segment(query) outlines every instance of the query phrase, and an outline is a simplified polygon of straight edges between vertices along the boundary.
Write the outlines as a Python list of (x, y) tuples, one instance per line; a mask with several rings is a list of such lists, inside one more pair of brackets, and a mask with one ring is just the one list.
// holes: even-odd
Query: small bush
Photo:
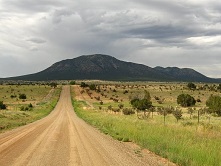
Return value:
[(125, 108), (124, 107), (123, 112), (124, 115), (128, 115), (135, 114), (134, 110), (133, 110), (129, 108)]
[(71, 85), (75, 85), (77, 83), (75, 81), (71, 81), (70, 84)]
[(4, 101), (0, 101), (0, 109), (6, 109), (8, 107), (2, 102)]
[(154, 96), (155, 100), (160, 100), (160, 98), (156, 96)]
[(187, 86), (190, 90), (195, 90), (196, 89), (196, 85), (195, 84), (191, 82), (192, 83), (188, 83)]
[(27, 98), (26, 94), (19, 94), (19, 99), (26, 99)]
[(20, 111), (31, 111), (32, 110), (32, 106), (31, 108), (29, 104), (28, 106), (22, 106), (20, 107)]
[(125, 94), (130, 93), (128, 92), (130, 91), (126, 90), (122, 93)]
[(120, 112), (120, 109), (118, 108), (112, 108), (112, 111), (116, 113), (116, 112)]
[(217, 95), (211, 95), (206, 102), (206, 105), (210, 108), (208, 109), (212, 110), (212, 113), (215, 113), (219, 116), (221, 116), (221, 97)]
[(201, 100), (199, 99), (195, 100), (198, 102), (201, 102)]
[(51, 82), (49, 85), (54, 88), (56, 88), (58, 84), (55, 82)]
[(122, 103), (118, 105), (119, 109), (122, 109), (124, 106)]
[(84, 82), (81, 82), (80, 87), (84, 88), (90, 86)]
[(93, 97), (98, 101), (100, 101), (100, 96), (96, 97)]
[(28, 106), (29, 108), (33, 108), (33, 105), (30, 103)]
[(96, 90), (96, 85), (95, 84), (91, 84), (90, 86), (89, 84), (89, 89), (92, 90)]
[(183, 107), (185, 107), (194, 106), (196, 102), (196, 101), (191, 95), (187, 94), (182, 94), (178, 96), (177, 99), (177, 103)]
[(180, 120), (182, 116), (182, 110), (177, 108), (172, 112), (174, 113), (172, 113), (175, 118), (176, 118), (176, 119), (178, 123), (179, 118)]
[(16, 98), (18, 96), (14, 95), (9, 96), (12, 98)]

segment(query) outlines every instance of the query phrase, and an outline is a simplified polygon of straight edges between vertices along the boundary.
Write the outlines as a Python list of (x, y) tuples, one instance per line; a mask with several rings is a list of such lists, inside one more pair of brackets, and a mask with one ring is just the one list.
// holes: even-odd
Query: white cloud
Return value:
[(198, 37), (191, 37), (186, 40), (193, 44), (200, 47), (205, 47), (207, 48), (213, 46), (220, 46), (221, 40), (221, 36), (202, 36)]

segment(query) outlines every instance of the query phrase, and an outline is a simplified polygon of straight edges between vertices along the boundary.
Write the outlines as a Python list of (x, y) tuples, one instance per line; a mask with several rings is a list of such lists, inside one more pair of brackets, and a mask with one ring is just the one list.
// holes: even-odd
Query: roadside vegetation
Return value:
[(89, 123), (98, 128), (103, 132), (110, 135), (120, 141), (126, 142), (131, 141), (138, 144), (142, 147), (147, 149), (180, 165), (193, 166), (221, 165), (221, 116), (220, 112), (221, 108), (220, 85), (214, 84), (176, 83), (145, 83), (141, 82), (135, 83), (101, 82), (88, 82), (84, 83), (78, 83), (82, 86), (75, 85), (72, 89), (73, 103), (77, 115)]
[(23, 125), (27, 124), (42, 118), (49, 114), (55, 106), (58, 100), (61, 91), (61, 87), (52, 86), (49, 84), (31, 84), (27, 85), (13, 84), (8, 85), (4, 84), (0, 86), (0, 132), (14, 128)]

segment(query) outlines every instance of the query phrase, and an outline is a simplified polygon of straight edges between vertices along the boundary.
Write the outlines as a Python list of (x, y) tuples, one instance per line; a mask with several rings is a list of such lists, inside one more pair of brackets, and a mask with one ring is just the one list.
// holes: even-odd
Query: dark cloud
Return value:
[[(164, 0), (115, 0), (111, 1), (101, 0), (78, 0), (74, 1), (66, 0), (41, 0), (37, 1), (29, 0), (12, 0), (8, 1), (0, 0), (0, 59), (1, 63), (10, 63), (16, 66), (14, 72), (6, 66), (1, 71), (0, 76), (24, 74), (36, 72), (45, 68), (57, 61), (78, 56), (85, 54), (102, 53), (112, 55), (122, 60), (137, 62), (152, 66), (167, 66), (190, 67), (197, 69), (205, 74), (210, 76), (221, 77), (219, 73), (220, 55), (221, 50), (220, 46), (221, 40), (221, 3), (217, 0), (189, 0), (185, 1), (173, 0), (169, 2)], [(16, 59), (16, 64), (8, 58)], [(217, 66), (210, 70), (211, 65)], [(28, 65), (29, 71), (26, 71)]]

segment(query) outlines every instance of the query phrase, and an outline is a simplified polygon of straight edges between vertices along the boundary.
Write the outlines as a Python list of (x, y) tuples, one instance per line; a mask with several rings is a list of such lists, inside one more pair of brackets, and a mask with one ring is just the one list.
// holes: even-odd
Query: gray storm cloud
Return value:
[[(194, 0), (181, 1), (177, 0), (166, 1), (162, 0), (120, 0), (116, 1), (98, 0), (91, 1), (87, 0), (78, 0), (74, 1), (66, 0), (41, 0), (37, 1), (27, 0), (12, 0), (8, 1), (0, 0), (0, 77), (20, 75), (37, 72), (44, 69), (57, 61), (69, 58), (73, 58), (85, 54), (101, 53), (111, 55), (122, 60), (131, 61), (144, 64), (151, 66), (165, 66), (190, 67), (208, 76), (215, 77), (221, 77), (220, 71), (221, 67), (220, 47), (221, 39), (221, 3), (217, 0), (204, 0), (200, 1)], [(15, 71), (10, 66), (4, 64), (13, 64)]]

